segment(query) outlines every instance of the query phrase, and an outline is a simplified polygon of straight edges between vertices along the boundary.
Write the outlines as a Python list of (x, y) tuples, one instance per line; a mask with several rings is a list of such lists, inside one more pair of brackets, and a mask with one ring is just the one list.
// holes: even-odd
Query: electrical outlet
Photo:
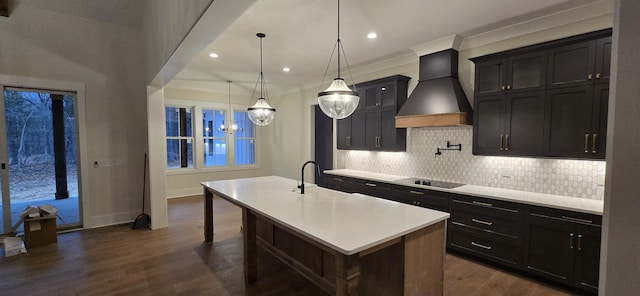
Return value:
[(504, 168), (502, 169), (501, 169), (499, 173), (500, 173), (501, 178), (509, 179), (513, 177), (514, 172), (513, 168)]

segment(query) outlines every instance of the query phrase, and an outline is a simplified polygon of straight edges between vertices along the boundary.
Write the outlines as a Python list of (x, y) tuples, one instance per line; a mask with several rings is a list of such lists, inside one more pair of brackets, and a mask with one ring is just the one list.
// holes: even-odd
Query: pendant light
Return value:
[(263, 33), (257, 33), (256, 35), (260, 40), (260, 73), (258, 79), (254, 88), (254, 94), (259, 81), (260, 87), (260, 97), (257, 101), (253, 106), (248, 108), (248, 116), (251, 121), (256, 125), (261, 126), (265, 126), (271, 123), (275, 117), (275, 113), (276, 109), (270, 106), (266, 100), (263, 95), (263, 90), (266, 94), (266, 85), (264, 81), (263, 72), (262, 49), (262, 39), (267, 36)]
[(230, 86), (232, 81), (227, 81), (228, 83), (228, 99), (229, 109), (230, 115), (229, 116), (230, 120), (228, 120), (226, 126), (224, 119), (223, 121), (219, 129), (219, 130), (229, 134), (233, 134), (234, 132), (238, 131), (238, 125), (230, 118), (233, 118), (233, 114), (234, 114), (231, 103), (231, 90)]
[[(359, 93), (350, 89), (346, 84), (343, 78), (340, 77), (340, 51), (341, 49), (344, 55), (344, 50), (340, 38), (340, 0), (338, 0), (338, 36), (334, 51), (336, 46), (338, 47), (338, 51), (337, 55), (338, 59), (338, 77), (334, 79), (330, 86), (324, 91), (318, 93), (318, 102), (321, 109), (327, 116), (337, 119), (342, 119), (351, 115), (357, 107), (359, 102)], [(345, 56), (345, 63), (347, 63), (347, 67), (349, 70), (349, 66)], [(333, 51), (331, 57), (333, 57)]]

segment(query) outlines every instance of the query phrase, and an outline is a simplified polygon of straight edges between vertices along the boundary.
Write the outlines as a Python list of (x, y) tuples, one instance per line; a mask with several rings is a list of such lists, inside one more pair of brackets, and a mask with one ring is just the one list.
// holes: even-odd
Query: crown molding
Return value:
[(459, 50), (461, 43), (464, 39), (460, 36), (455, 34), (449, 36), (438, 39), (414, 46), (409, 49), (413, 50), (418, 56), (421, 56), (437, 52), (448, 49), (452, 49)]

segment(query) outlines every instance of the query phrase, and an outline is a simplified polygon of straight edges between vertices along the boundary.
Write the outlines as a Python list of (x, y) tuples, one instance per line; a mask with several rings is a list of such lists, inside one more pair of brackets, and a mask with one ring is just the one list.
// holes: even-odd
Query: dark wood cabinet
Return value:
[(607, 36), (593, 40), (589, 40), (557, 47), (550, 49), (548, 55), (549, 63), (547, 69), (547, 80), (548, 88), (561, 88), (585, 85), (590, 85), (596, 83), (608, 83), (610, 75), (611, 51), (611, 37)]
[(448, 203), (451, 195), (448, 193), (413, 187), (403, 186), (394, 186), (392, 189), (390, 199), (404, 203), (427, 208), (447, 212), (449, 211)]
[(349, 118), (338, 120), (337, 149), (352, 150), (391, 151), (406, 151), (406, 129), (395, 129), (395, 116), (402, 105), (406, 101), (409, 76), (396, 75), (359, 84), (356, 87), (360, 94), (360, 100), (358, 108)]
[(608, 84), (599, 84), (595, 86), (583, 86), (551, 90), (547, 91), (546, 100), (545, 142), (544, 155), (558, 157), (604, 159), (606, 150), (606, 130), (608, 113), (608, 98), (609, 88)]
[(598, 281), (600, 246), (601, 217), (598, 216), (537, 207), (533, 207), (528, 211), (527, 222), (525, 252), (525, 265), (527, 270), (537, 275), (591, 292), (597, 292)]
[(542, 154), (544, 113), (544, 92), (540, 91), (524, 92), (504, 95), (479, 97), (475, 102), (475, 120), (473, 153), (485, 155), (506, 155), (533, 156)]
[(611, 29), (595, 32), (472, 59), (476, 64), (473, 153), (479, 155), (550, 157), (605, 159), (607, 111), (610, 69), (611, 39)]

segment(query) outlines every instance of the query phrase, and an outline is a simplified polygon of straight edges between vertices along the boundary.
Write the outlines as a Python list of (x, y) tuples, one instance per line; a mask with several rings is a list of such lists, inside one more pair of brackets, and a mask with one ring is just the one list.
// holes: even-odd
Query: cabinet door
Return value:
[(366, 145), (365, 144), (365, 129), (366, 125), (365, 118), (365, 112), (355, 112), (350, 116), (352, 125), (351, 130), (351, 143), (350, 149), (365, 149)]
[(592, 117), (591, 140), (590, 148), (593, 158), (604, 159), (606, 152), (606, 136), (607, 132), (608, 110), (609, 84), (597, 84), (594, 86), (593, 111)]
[(370, 86), (360, 90), (361, 98), (362, 99), (364, 99), (364, 107), (367, 108), (375, 107), (379, 106), (380, 99), (379, 96), (379, 92), (378, 90), (379, 86)]
[(508, 92), (542, 90), (545, 88), (546, 66), (546, 51), (538, 51), (538, 52), (522, 55), (512, 57), (508, 59), (508, 79), (506, 88)]
[(612, 37), (606, 37), (597, 40), (596, 45), (595, 75), (596, 82), (609, 83), (610, 75), (611, 61)]
[(507, 63), (505, 59), (497, 59), (499, 60), (494, 60), (483, 62), (476, 64), (476, 70), (475, 74), (476, 78), (476, 97), (479, 95), (494, 95), (500, 93), (506, 89), (506, 69)]
[(366, 112), (365, 115), (366, 119), (365, 120), (366, 123), (365, 128), (365, 144), (367, 149), (372, 150), (378, 150), (380, 147), (380, 116), (380, 112), (376, 111), (371, 112)]
[(595, 41), (587, 41), (583, 42), (555, 48), (549, 50), (548, 57), (547, 87), (556, 88), (590, 84), (594, 78), (593, 76), (595, 65)]
[(498, 96), (476, 97), (474, 115), (473, 154), (497, 154), (502, 153), (503, 145), (502, 138), (504, 135), (504, 100), (505, 96), (499, 94)]
[(351, 142), (352, 140), (351, 137), (352, 121), (351, 116), (346, 118), (337, 120), (337, 149), (351, 149)]
[(601, 235), (601, 228), (594, 226), (584, 226), (577, 229), (577, 233), (575, 251), (576, 251), (574, 273), (574, 283), (579, 287), (595, 293), (598, 288), (600, 255)]
[(394, 107), (380, 111), (380, 137), (379, 142), (381, 150), (386, 151), (396, 151), (400, 150), (402, 151), (406, 150), (406, 129), (395, 129), (395, 118), (396, 112)]
[(551, 90), (546, 92), (545, 113), (545, 148), (544, 154), (547, 156), (554, 156), (575, 157), (580, 158), (591, 157), (589, 148), (589, 141), (591, 137), (591, 120), (593, 97), (593, 87), (588, 86)]
[(506, 106), (504, 150), (505, 154), (516, 155), (541, 155), (543, 150), (544, 122), (544, 99), (545, 101), (544, 91), (539, 91), (535, 92), (531, 92), (511, 94), (507, 95)]
[(398, 100), (397, 91), (397, 87), (396, 89), (397, 82), (390, 82), (388, 83), (382, 84), (379, 88), (380, 98), (380, 102), (379, 102), (381, 107), (391, 107), (396, 105), (396, 101)]
[(536, 214), (530, 214), (528, 217), (527, 232), (525, 248), (525, 263), (526, 269), (534, 274), (562, 282), (567, 284), (571, 284), (573, 279), (573, 268), (575, 241), (576, 234), (572, 225)]

